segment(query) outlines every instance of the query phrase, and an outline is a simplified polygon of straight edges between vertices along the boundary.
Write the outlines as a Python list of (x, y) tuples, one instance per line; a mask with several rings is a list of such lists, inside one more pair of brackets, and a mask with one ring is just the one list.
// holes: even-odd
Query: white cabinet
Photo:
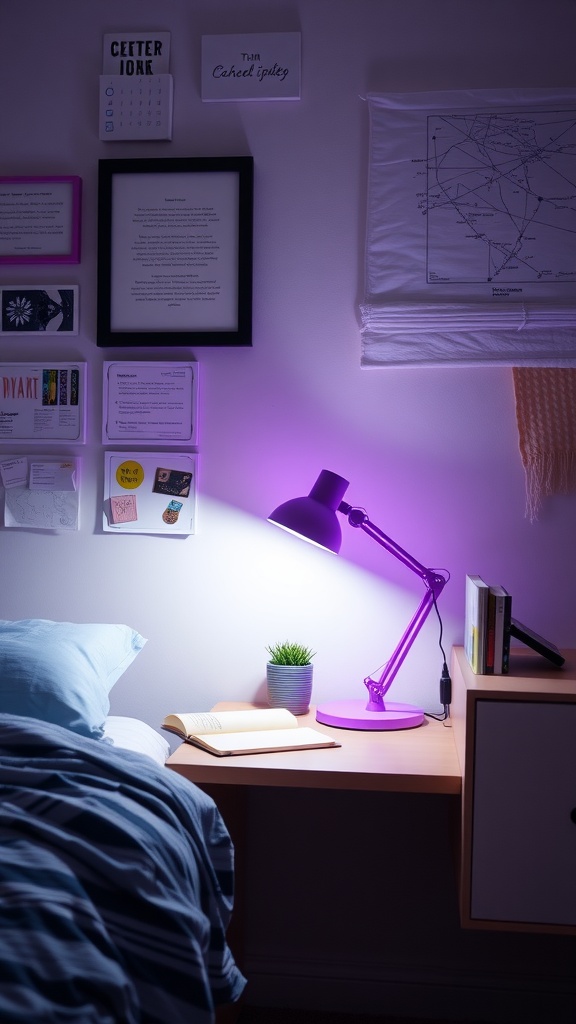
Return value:
[(576, 652), (568, 652), (565, 667), (558, 671), (537, 655), (519, 649), (512, 654), (509, 676), (474, 675), (461, 648), (454, 648), (452, 660), (453, 699), (452, 712), (454, 733), (463, 776), (461, 906), (462, 922), (465, 926), (540, 931), (576, 932)]

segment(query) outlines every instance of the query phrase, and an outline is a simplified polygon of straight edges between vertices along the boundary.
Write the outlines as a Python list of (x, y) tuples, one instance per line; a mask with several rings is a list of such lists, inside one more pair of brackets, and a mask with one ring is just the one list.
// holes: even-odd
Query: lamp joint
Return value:
[(440, 595), (447, 582), (446, 576), (440, 574), (436, 571), (427, 569), (423, 577), (423, 582), (435, 599)]
[(381, 712), (386, 710), (382, 694), (380, 691), (379, 683), (370, 677), (366, 677), (364, 680), (364, 684), (368, 690), (369, 698), (368, 702), (365, 710)]
[(338, 511), (347, 516), (350, 525), (356, 528), (363, 526), (368, 521), (368, 517), (364, 509), (358, 507), (354, 507), (344, 502), (341, 502)]

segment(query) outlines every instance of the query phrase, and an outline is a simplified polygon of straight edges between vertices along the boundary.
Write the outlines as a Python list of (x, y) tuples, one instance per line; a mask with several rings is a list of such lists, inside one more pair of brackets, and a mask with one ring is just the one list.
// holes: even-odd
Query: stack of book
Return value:
[(507, 674), (509, 670), (511, 638), (515, 638), (547, 659), (558, 668), (563, 666), (565, 659), (555, 645), (524, 625), (512, 616), (512, 598), (503, 586), (490, 586), (478, 574), (466, 575), (465, 606), (465, 630), (464, 649), (472, 670), (478, 674)]
[(508, 674), (509, 663), (511, 628), (511, 595), (501, 586), (490, 586), (478, 574), (466, 575), (465, 606), (465, 653), (473, 671), (479, 674)]

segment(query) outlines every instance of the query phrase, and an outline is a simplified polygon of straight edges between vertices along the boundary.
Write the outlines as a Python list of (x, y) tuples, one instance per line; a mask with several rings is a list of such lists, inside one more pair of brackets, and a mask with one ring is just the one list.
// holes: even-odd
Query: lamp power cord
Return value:
[(438, 641), (443, 660), (442, 668), (439, 685), (440, 704), (444, 707), (442, 714), (438, 715), (426, 712), (426, 716), (435, 720), (440, 721), (447, 727), (450, 717), (450, 707), (452, 699), (452, 682), (443, 645), (443, 624), (436, 600), (435, 598), (433, 602), (439, 623), (439, 637)]

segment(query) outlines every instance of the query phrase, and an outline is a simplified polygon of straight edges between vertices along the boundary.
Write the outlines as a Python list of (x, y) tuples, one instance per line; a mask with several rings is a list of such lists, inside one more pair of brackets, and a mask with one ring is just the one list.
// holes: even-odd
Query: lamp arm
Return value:
[(383, 698), (387, 692), (432, 608), (447, 582), (447, 577), (435, 570), (427, 568), (397, 544), (370, 521), (364, 510), (351, 506), (341, 501), (338, 511), (347, 516), (350, 525), (361, 529), (422, 579), (426, 588), (424, 596), (378, 680), (368, 677), (363, 680), (369, 692), (369, 700), (367, 710), (385, 710)]

